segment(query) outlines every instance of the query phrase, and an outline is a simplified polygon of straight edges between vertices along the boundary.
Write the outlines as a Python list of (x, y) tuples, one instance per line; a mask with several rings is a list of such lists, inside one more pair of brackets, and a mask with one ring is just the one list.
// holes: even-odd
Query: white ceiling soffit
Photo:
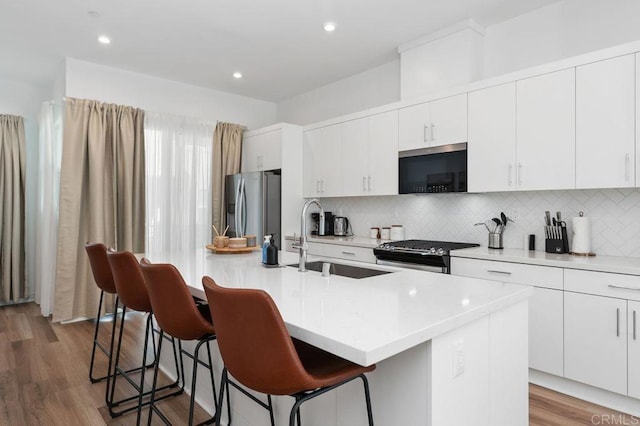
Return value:
[[(66, 56), (196, 85), (271, 101), (279, 101), (382, 64), (397, 58), (397, 47), (404, 43), (470, 18), (486, 26), (551, 3), (557, 0), (304, 0), (179, 0), (3, 0), (0, 19), (0, 77), (38, 84), (48, 84), (59, 70), (62, 59)], [(323, 24), (328, 21), (335, 22), (337, 29), (331, 33), (323, 31)], [(101, 34), (111, 37), (111, 45), (101, 45), (96, 40)], [(236, 70), (244, 74), (241, 80), (231, 76)], [(97, 11), (99, 16), (91, 16), (90, 11)]]

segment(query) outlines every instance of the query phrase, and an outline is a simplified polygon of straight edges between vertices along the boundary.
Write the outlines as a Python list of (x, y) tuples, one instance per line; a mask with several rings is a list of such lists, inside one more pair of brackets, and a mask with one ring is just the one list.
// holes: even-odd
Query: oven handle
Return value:
[(408, 269), (412, 269), (431, 272), (447, 273), (446, 267), (441, 267), (425, 265), (407, 262), (391, 261), (387, 260), (383, 260), (377, 259), (376, 264), (383, 266), (388, 266)]

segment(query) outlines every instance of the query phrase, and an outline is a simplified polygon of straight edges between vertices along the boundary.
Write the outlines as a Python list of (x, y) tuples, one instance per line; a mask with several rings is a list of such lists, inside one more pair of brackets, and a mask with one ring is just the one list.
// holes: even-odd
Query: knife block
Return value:
[(547, 227), (545, 235), (549, 235), (548, 228), (557, 228), (561, 237), (562, 238), (545, 238), (545, 252), (549, 253), (553, 253), (560, 254), (569, 253), (569, 247), (567, 229), (565, 226), (559, 227)]

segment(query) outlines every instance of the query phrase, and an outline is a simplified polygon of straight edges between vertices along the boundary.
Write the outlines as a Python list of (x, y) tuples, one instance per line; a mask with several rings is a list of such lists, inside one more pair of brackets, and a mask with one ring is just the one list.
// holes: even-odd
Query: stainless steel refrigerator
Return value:
[(281, 176), (273, 172), (253, 172), (226, 176), (225, 189), (226, 211), (226, 221), (229, 228), (227, 235), (231, 237), (253, 235), (257, 236), (257, 244), (261, 246), (264, 235), (277, 234), (278, 241), (281, 237)]

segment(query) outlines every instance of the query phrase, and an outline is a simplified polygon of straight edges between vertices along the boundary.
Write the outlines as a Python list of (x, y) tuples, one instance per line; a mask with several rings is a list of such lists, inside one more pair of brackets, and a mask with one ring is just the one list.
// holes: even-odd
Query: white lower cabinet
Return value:
[(563, 368), (563, 274), (560, 268), (473, 259), (451, 258), (451, 273), (455, 275), (527, 285), (531, 286), (535, 285), (533, 295), (529, 300), (529, 367), (552, 374), (562, 376)]
[(534, 287), (533, 294), (529, 301), (529, 367), (559, 376), (563, 376), (563, 326), (563, 291), (552, 289)]
[(627, 322), (628, 326), (628, 396), (640, 399), (640, 313), (640, 302), (632, 301), (628, 301), (627, 309), (628, 311), (628, 318)]
[(570, 292), (566, 292), (564, 298), (564, 308), (565, 312), (564, 325), (564, 377), (621, 394), (627, 394), (627, 300)]

